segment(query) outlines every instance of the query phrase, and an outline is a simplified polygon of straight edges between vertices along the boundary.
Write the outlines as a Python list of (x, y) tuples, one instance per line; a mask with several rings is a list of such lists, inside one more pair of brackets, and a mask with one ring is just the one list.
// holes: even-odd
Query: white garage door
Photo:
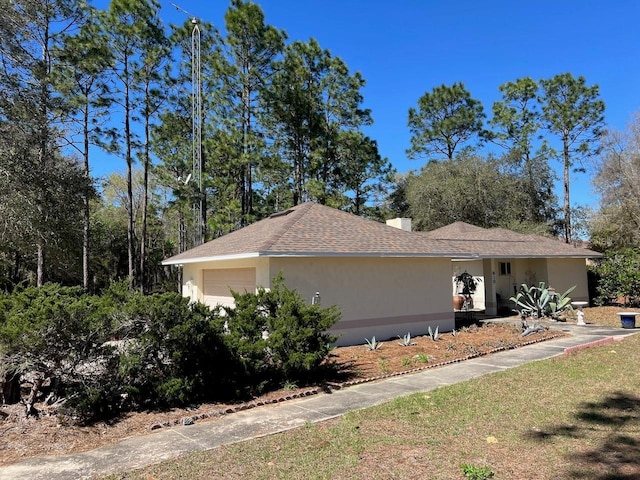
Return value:
[(239, 268), (235, 269), (224, 269), (204, 270), (203, 275), (204, 289), (204, 303), (210, 306), (220, 305), (229, 306), (234, 306), (234, 301), (230, 291), (232, 290), (239, 293), (244, 293), (246, 292), (255, 293), (256, 289), (256, 275), (255, 268)]

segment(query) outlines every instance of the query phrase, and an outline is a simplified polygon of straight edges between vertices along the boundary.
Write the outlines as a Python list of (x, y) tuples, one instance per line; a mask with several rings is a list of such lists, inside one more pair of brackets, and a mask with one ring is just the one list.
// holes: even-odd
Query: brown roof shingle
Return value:
[(304, 203), (221, 237), (165, 260), (164, 264), (187, 263), (224, 256), (247, 255), (275, 256), (282, 255), (299, 255), (326, 256), (330, 255), (357, 256), (410, 256), (439, 257), (466, 256), (463, 248), (446, 241), (430, 239), (329, 207), (314, 203)]
[(568, 245), (552, 239), (535, 235), (526, 235), (499, 228), (487, 229), (460, 222), (429, 232), (408, 232), (329, 207), (314, 203), (304, 203), (201, 245), (165, 260), (163, 264), (182, 264), (233, 256), (373, 256), (473, 258), (544, 257), (571, 257), (588, 258), (601, 256), (597, 252)]
[(462, 222), (456, 222), (445, 227), (427, 232), (415, 232), (425, 238), (436, 239), (450, 242), (470, 254), (476, 254), (481, 257), (487, 258), (532, 257), (548, 258), (553, 257), (589, 258), (602, 257), (600, 253), (555, 239), (533, 234), (523, 234), (500, 228), (487, 229)]

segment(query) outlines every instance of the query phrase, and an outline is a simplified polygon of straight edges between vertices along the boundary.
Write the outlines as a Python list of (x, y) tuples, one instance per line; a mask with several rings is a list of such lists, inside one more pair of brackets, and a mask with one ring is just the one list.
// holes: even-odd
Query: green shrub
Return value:
[(44, 377), (72, 375), (78, 364), (92, 357), (106, 338), (107, 334), (96, 315), (99, 306), (94, 299), (84, 293), (82, 289), (73, 287), (62, 287), (56, 284), (48, 284), (39, 288), (31, 287), (18, 291), (4, 299), (2, 305), (4, 312), (0, 321), (0, 341), (3, 353), (9, 358), (5, 359), (20, 371), (33, 371)]
[[(268, 387), (310, 382), (328, 353), (335, 338), (325, 333), (339, 317), (336, 309), (307, 306), (299, 295), (285, 287), (282, 278), (278, 276), (271, 291), (261, 290), (256, 294), (235, 294), (237, 307), (221, 315), (219, 309), (211, 309), (200, 303), (193, 304), (175, 292), (146, 296), (131, 290), (124, 283), (114, 284), (100, 296), (90, 295), (80, 289), (51, 284), (38, 288), (17, 289), (10, 295), (0, 295), (0, 383), (12, 381), (11, 388), (26, 373), (35, 379), (31, 398), (42, 397), (46, 393), (52, 401), (63, 403), (61, 411), (84, 422), (111, 417), (124, 410), (177, 406), (208, 400), (222, 400), (263, 391)], [(229, 325), (229, 332), (225, 333), (225, 319)], [(269, 332), (268, 338), (263, 338), (263, 332)]]
[(571, 309), (571, 299), (568, 295), (577, 287), (572, 287), (562, 294), (556, 293), (553, 289), (547, 288), (544, 282), (540, 282), (538, 286), (529, 286), (526, 284), (522, 284), (519, 291), (516, 296), (510, 298), (510, 301), (514, 302), (516, 309), (520, 312), (522, 316), (530, 316), (536, 318), (550, 317), (557, 320), (565, 310)]
[[(105, 320), (111, 310), (105, 306), (100, 298), (88, 295), (79, 287), (65, 287), (55, 284), (47, 284), (39, 288), (16, 289), (11, 295), (3, 295), (0, 300), (2, 313), (0, 317), (0, 360), (6, 373), (19, 379), (27, 373), (35, 380), (29, 398), (34, 401), (40, 392), (41, 385), (46, 383), (50, 385), (47, 392), (51, 401), (62, 399), (66, 396), (81, 396), (80, 390), (100, 383), (101, 376), (106, 370), (103, 366), (112, 360), (113, 350), (103, 345), (110, 335), (109, 322)], [(32, 402), (27, 401), (27, 413), (33, 413)]]
[(68, 382), (62, 385), (60, 389), (61, 396), (67, 399), (59, 409), (58, 413), (74, 419), (76, 423), (82, 424), (115, 417), (125, 409), (127, 397), (123, 388), (122, 380), (118, 373), (119, 358), (112, 349), (104, 357), (100, 363), (100, 370), (91, 375), (86, 375), (78, 381)]
[(260, 288), (257, 294), (245, 293), (246, 294), (233, 293), (235, 301), (235, 308), (225, 308), (229, 333), (225, 338), (242, 371), (250, 393), (256, 393), (268, 387), (278, 387), (288, 383), (307, 383), (313, 380), (313, 375), (331, 350), (336, 338), (325, 332), (335, 324), (340, 315), (336, 307), (323, 308), (319, 305), (307, 305), (298, 292), (287, 288), (281, 274), (273, 279), (273, 286), (271, 290)]
[(592, 270), (597, 278), (597, 291), (598, 293), (597, 302), (601, 304), (605, 304), (623, 297), (625, 305), (630, 304), (637, 305), (640, 301), (640, 248), (630, 248), (619, 251), (608, 252)]
[(235, 376), (231, 356), (227, 350), (222, 337), (223, 322), (216, 311), (198, 303), (190, 305), (189, 300), (176, 293), (167, 293), (148, 296), (140, 295), (130, 301), (125, 310), (130, 320), (123, 327), (126, 335), (134, 334), (126, 340), (125, 352), (121, 356), (120, 371), (128, 390), (130, 400), (134, 406), (148, 408), (162, 406), (182, 405), (205, 399), (221, 398), (229, 395), (229, 390)]

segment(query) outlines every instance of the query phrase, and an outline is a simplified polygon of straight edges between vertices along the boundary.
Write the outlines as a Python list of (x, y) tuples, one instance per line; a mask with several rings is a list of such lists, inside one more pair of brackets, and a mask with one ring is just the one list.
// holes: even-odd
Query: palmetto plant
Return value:
[(526, 284), (522, 284), (520, 290), (516, 296), (510, 298), (510, 301), (514, 302), (516, 306), (516, 310), (524, 317), (530, 316), (536, 318), (550, 317), (557, 320), (561, 313), (571, 308), (571, 299), (568, 295), (577, 287), (572, 287), (562, 294), (558, 294), (555, 290), (546, 287), (545, 282), (540, 282), (538, 286), (529, 286)]

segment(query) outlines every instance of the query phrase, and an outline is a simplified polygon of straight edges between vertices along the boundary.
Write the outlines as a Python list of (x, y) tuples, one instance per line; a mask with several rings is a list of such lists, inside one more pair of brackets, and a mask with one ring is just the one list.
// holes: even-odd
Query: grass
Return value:
[(640, 478), (640, 334), (625, 340), (534, 363), (428, 392), (410, 395), (379, 406), (354, 412), (332, 421), (309, 425), (296, 430), (186, 456), (116, 478), (139, 479), (205, 479), (209, 478), (296, 479), (402, 479), (407, 478), (464, 479), (460, 464), (489, 466), (497, 479), (574, 479), (599, 480)]

